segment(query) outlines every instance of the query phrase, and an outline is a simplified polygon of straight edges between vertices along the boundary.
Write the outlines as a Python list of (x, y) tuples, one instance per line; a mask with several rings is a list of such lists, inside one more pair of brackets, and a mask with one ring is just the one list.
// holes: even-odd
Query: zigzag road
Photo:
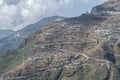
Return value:
[[(94, 58), (95, 57), (90, 57), (83, 53), (75, 52), (68, 50), (60, 49), (52, 48), (52, 49), (61, 51), (69, 53), (75, 53), (79, 54), (87, 59), (87, 60), (92, 59), (97, 60), (95, 61), (100, 61), (103, 63), (99, 63), (87, 64), (81, 64), (83, 65), (89, 65), (100, 64), (104, 65), (102, 64), (106, 64), (108, 69), (110, 69), (110, 62), (106, 60)], [(9, 80), (20, 79), (24, 78), (35, 75), (41, 73), (41, 71), (45, 70), (46, 71), (52, 70), (49, 68), (41, 68), (39, 72), (36, 72), (32, 74), (23, 76), (16, 77), (6, 78), (2, 78), (1, 76), (0, 80)], [(52, 43), (41, 45), (35, 45), (35, 47), (39, 47), (53, 45), (66, 44), (72, 44), (70, 43), (75, 44), (82, 43), (84, 42), (61, 42), (59, 43)], [(88, 43), (92, 43), (97, 41), (88, 41)], [(63, 67), (71, 67), (73, 66), (66, 65)], [(72, 63), (75, 64), (79, 64), (81, 63)], [(71, 64), (70, 63), (70, 65), (71, 65)]]

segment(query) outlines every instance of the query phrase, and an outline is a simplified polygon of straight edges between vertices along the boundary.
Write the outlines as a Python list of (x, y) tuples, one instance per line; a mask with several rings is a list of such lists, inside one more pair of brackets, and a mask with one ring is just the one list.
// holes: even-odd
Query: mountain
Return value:
[(49, 24), (59, 19), (60, 21), (60, 19), (64, 19), (64, 17), (54, 16), (50, 17), (48, 17), (41, 20), (33, 24), (31, 24), (22, 29), (17, 31), (13, 34), (12, 34), (9, 36), (2, 39), (0, 39), (0, 53), (3, 53), (7, 51), (8, 50), (12, 50), (17, 49), (20, 45), (21, 42), (26, 38), (33, 34), (38, 30), (44, 27), (44, 26)]
[(0, 30), (0, 39), (4, 38), (14, 33), (14, 31), (12, 30)]
[(100, 15), (106, 15), (104, 14), (113, 15), (120, 14), (120, 7), (119, 9), (120, 5), (120, 1), (118, 0), (108, 0), (108, 1), (104, 3), (93, 8), (91, 13), (93, 14)]
[(77, 17), (76, 17), (65, 19), (65, 21), (67, 21), (71, 23), (77, 24), (88, 25), (93, 24), (91, 25), (95, 24), (98, 24), (106, 20), (108, 18), (107, 14), (106, 16), (97, 15), (91, 14), (82, 14), (81, 16)]
[[(120, 53), (120, 47), (119, 34), (120, 32), (117, 27), (103, 28), (96, 24), (96, 26), (94, 25), (87, 25), (75, 24), (68, 21), (61, 21), (59, 22), (55, 22), (36, 32), (33, 36), (29, 37), (26, 41), (26, 44), (22, 47), (18, 49), (13, 51), (9, 51), (6, 53), (1, 55), (0, 58), (0, 64), (4, 64), (0, 66), (0, 70), (1, 76), (3, 79), (32, 80), (30, 79), (37, 80), (119, 80), (120, 78), (119, 74), (120, 70), (119, 71), (120, 66), (119, 61), (120, 63), (119, 51)], [(109, 33), (111, 34), (106, 34)]]
[(109, 0), (104, 3), (100, 5), (93, 7), (92, 12), (91, 10), (91, 14), (96, 15), (103, 16), (107, 16), (107, 20), (104, 20), (106, 21), (102, 23), (102, 26), (106, 27), (104, 26), (115, 26), (119, 27), (120, 23), (120, 7), (119, 9), (120, 5), (120, 1), (118, 0)]
[(7, 51), (5, 54), (1, 54), (0, 57), (0, 72), (1, 80), (7, 80), (5, 79), (16, 80), (120, 80), (120, 27), (118, 15), (111, 15), (105, 14), (103, 15), (90, 13), (92, 14), (84, 14), (78, 17), (74, 17), (59, 21), (54, 22), (48, 25), (42, 29), (40, 29), (31, 36), (28, 38), (21, 44), (22, 46), (16, 50), (11, 51)]

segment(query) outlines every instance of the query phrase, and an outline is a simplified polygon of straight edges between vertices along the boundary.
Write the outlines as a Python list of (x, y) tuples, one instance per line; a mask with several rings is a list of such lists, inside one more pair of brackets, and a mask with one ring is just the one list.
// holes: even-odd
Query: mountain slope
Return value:
[(120, 7), (119, 9), (120, 5), (120, 1), (118, 0), (109, 0), (104, 3), (100, 5), (93, 7), (92, 12), (91, 10), (91, 14), (96, 15), (104, 16), (108, 16), (107, 20), (105, 20), (102, 24), (102, 26), (107, 27), (107, 26), (112, 27), (112, 26), (117, 27), (119, 27), (120, 23)]
[[(110, 35), (104, 35), (104, 33), (101, 35), (98, 34), (96, 28), (102, 31), (107, 29), (101, 29), (101, 27), (97, 28), (99, 27), (92, 25), (87, 26), (85, 25), (71, 23), (68, 21), (59, 21), (61, 22), (56, 22), (49, 25), (45, 28), (37, 32), (31, 37), (27, 39), (27, 41), (26, 45), (19, 49), (15, 51), (9, 51), (5, 54), (1, 55), (0, 60), (5, 59), (4, 64), (0, 66), (1, 70), (1, 72), (7, 72), (2, 75), (3, 79), (9, 79), (26, 80), (30, 79), (39, 80), (71, 80), (69, 79), (78, 80), (119, 80), (119, 67), (120, 69), (119, 62), (119, 52), (120, 47), (119, 46), (120, 42), (117, 38), (119, 37), (116, 37), (117, 41), (113, 42), (114, 40), (107, 37)], [(111, 36), (116, 34), (117, 36), (117, 33), (112, 33)], [(114, 29), (115, 27), (111, 28), (108, 29)], [(0, 62), (1, 65), (4, 62)], [(8, 67), (4, 68), (3, 67), (7, 66)]]
[(14, 31), (10, 30), (0, 30), (0, 39), (4, 38), (14, 33)]
[[(39, 30), (33, 35), (25, 40), (25, 45), (18, 49), (13, 51), (9, 51), (5, 54), (1, 54), (0, 57), (0, 69), (1, 79), (24, 80), (120, 80), (120, 29), (119, 25), (120, 26), (118, 21), (113, 21), (110, 26), (108, 23), (112, 16), (114, 19), (118, 19), (117, 16), (109, 15), (102, 15), (104, 16), (99, 15), (87, 14), (88, 15), (83, 17), (83, 15), (79, 17), (71, 18), (65, 20), (52, 23), (48, 25), (44, 28)], [(89, 21), (85, 21), (86, 17), (90, 20), (92, 20), (89, 22), (94, 22), (94, 24), (92, 24), (88, 25)], [(105, 19), (101, 19), (105, 16), (106, 17)], [(80, 21), (85, 20), (84, 23)], [(95, 18), (99, 16), (99, 18)], [(112, 24), (116, 24), (115, 26)]]
[(119, 9), (120, 5), (120, 1), (118, 0), (108, 0), (108, 1), (104, 3), (93, 8), (91, 12), (92, 14), (101, 15), (106, 15), (104, 14), (113, 15), (120, 14), (120, 7)]
[(67, 21), (71, 23), (77, 24), (88, 25), (93, 25), (98, 24), (106, 20), (108, 18), (107, 14), (106, 16), (97, 15), (91, 14), (82, 14), (81, 16), (77, 17), (76, 17), (65, 19), (65, 21)]
[(48, 17), (41, 20), (33, 24), (31, 24), (22, 29), (17, 31), (13, 34), (0, 40), (0, 53), (3, 53), (7, 51), (8, 50), (13, 50), (19, 47), (21, 42), (26, 38), (28, 37), (41, 28), (48, 24), (53, 22), (58, 19), (65, 19), (63, 17), (55, 16), (51, 17)]

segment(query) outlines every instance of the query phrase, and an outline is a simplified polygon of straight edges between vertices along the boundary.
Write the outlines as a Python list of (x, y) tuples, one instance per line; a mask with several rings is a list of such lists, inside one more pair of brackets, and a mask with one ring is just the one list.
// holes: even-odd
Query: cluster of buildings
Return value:
[(79, 25), (75, 25), (70, 27), (71, 28), (84, 28), (86, 27), (80, 24)]
[(99, 37), (104, 38), (107, 40), (119, 40), (120, 38), (120, 28), (109, 28), (105, 29), (99, 29), (95, 30), (95, 32)]
[(31, 56), (30, 58), (29, 56), (27, 60), (31, 61), (35, 61), (43, 58), (40, 57), (38, 56)]

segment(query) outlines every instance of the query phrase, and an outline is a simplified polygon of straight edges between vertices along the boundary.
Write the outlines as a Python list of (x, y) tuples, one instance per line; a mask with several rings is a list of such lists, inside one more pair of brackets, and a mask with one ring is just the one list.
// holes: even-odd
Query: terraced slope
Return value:
[[(78, 80), (119, 80), (119, 51), (119, 46), (120, 42), (117, 36), (116, 38), (116, 42), (112, 42), (113, 39), (106, 38), (110, 35), (105, 35), (105, 31), (102, 35), (99, 35), (96, 29), (96, 28), (102, 31), (100, 26), (99, 28), (94, 26), (87, 26), (79, 24), (74, 24), (69, 22), (64, 22), (60, 21), (62, 22), (56, 22), (47, 26), (46, 28), (42, 29), (35, 34), (30, 38), (26, 40), (26, 44), (23, 48), (19, 49), (16, 51), (9, 52), (0, 58), (6, 58), (5, 62), (6, 64), (0, 66), (5, 73), (2, 73), (1, 78), (2, 79), (23, 80), (71, 80), (69, 79)], [(6, 68), (2, 68), (7, 65), (8, 65)]]
[[(61, 21), (57, 21), (48, 25), (44, 28), (38, 31), (32, 36), (26, 39), (23, 43), (19, 49), (13, 51), (9, 51), (5, 54), (0, 55), (0, 67), (0, 80), (120, 80), (120, 27), (118, 15), (117, 16), (113, 15), (99, 15), (89, 14), (85, 14), (79, 17), (71, 18)], [(86, 15), (88, 18), (87, 22), (86, 20)], [(81, 21), (84, 20), (83, 22)]]

